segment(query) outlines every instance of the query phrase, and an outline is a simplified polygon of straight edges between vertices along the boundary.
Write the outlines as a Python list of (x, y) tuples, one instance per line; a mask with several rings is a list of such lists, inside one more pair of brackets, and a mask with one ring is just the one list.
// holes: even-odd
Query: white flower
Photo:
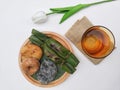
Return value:
[(38, 23), (37, 24), (46, 22), (48, 17), (47, 16), (45, 12), (44, 11), (40, 11), (36, 13), (32, 16), (32, 20), (34, 23)]

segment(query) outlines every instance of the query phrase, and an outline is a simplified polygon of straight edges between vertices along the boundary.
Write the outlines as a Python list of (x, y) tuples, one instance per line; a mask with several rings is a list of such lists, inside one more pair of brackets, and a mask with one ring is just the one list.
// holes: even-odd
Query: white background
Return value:
[[(57, 7), (73, 5), (80, 3), (87, 3), (97, 1), (99, 0), (0, 0), (0, 90), (120, 90), (120, 2), (119, 0), (112, 2), (99, 5), (88, 8), (79, 12), (70, 18), (62, 24), (58, 24), (61, 18), (63, 16), (59, 14), (51, 15), (46, 23), (38, 25), (34, 24), (31, 20), (32, 15), (36, 12), (42, 10), (48, 12), (49, 12), (49, 8), (53, 7)], [(40, 31), (51, 31), (56, 32), (64, 36), (68, 29), (73, 25), (76, 20), (82, 18), (83, 16), (87, 16), (94, 25), (102, 25), (107, 27), (112, 31), (115, 36), (116, 42), (116, 46), (117, 48), (113, 51), (111, 55), (104, 59), (99, 65), (95, 65), (90, 62), (81, 52), (79, 52), (77, 48), (71, 43), (72, 46), (75, 54), (79, 59), (82, 62), (77, 66), (77, 71), (66, 80), (66, 81), (59, 85), (55, 87), (51, 88), (43, 88), (35, 86), (30, 83), (25, 79), (20, 70), (18, 62), (18, 58), (19, 50), (24, 41), (30, 36), (32, 28), (36, 28)]]

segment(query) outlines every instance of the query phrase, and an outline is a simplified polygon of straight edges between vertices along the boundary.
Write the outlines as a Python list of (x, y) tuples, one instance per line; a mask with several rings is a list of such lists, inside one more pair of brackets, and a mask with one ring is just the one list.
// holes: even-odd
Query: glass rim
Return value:
[[(82, 44), (82, 41), (84, 34), (93, 28), (98, 27), (104, 28), (106, 30), (110, 33), (113, 39), (113, 46), (109, 53), (104, 56), (96, 57), (93, 56), (88, 54), (87, 51), (86, 52), (83, 48), (83, 45), (81, 44), (82, 50), (83, 50), (85, 54), (86, 54), (90, 57), (97, 59), (101, 59), (106, 57), (110, 55), (115, 48), (116, 43), (114, 34), (113, 34), (111, 30), (104, 26), (100, 25), (96, 25), (92, 26), (85, 31), (82, 36), (81, 41)], [(110, 37), (110, 36), (107, 32), (106, 34)], [(101, 29), (101, 30), (105, 32), (105, 31)]]

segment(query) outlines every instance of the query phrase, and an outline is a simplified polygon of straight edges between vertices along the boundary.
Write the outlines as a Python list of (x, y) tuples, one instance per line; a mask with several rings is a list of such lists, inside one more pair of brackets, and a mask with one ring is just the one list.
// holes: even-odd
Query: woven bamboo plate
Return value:
[[(51, 87), (58, 85), (66, 80), (69, 76), (70, 75), (66, 72), (58, 79), (54, 81), (53, 81), (46, 85), (41, 84), (40, 82), (34, 79), (30, 76), (25, 74), (23, 70), (22, 71), (21, 60), (21, 53), (19, 53), (19, 65), (22, 73), (27, 80), (31, 83), (37, 86), (48, 88)], [(71, 45), (60, 35), (56, 33), (52, 32), (42, 32), (44, 33), (50, 37), (51, 37), (61, 43), (61, 44), (72, 52), (73, 52)], [(21, 48), (27, 44), (28, 43), (30, 43), (28, 39), (24, 42), (24, 43)]]

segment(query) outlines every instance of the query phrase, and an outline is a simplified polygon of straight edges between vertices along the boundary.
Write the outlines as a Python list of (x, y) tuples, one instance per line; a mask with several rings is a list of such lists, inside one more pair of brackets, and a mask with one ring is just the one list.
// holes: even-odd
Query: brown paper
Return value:
[(96, 59), (89, 56), (84, 52), (81, 46), (81, 39), (84, 32), (89, 28), (93, 26), (93, 24), (87, 19), (88, 18), (84, 16), (81, 20), (77, 20), (75, 23), (68, 31), (65, 35), (80, 51), (91, 61), (95, 64), (99, 64), (104, 58), (100, 59)]

